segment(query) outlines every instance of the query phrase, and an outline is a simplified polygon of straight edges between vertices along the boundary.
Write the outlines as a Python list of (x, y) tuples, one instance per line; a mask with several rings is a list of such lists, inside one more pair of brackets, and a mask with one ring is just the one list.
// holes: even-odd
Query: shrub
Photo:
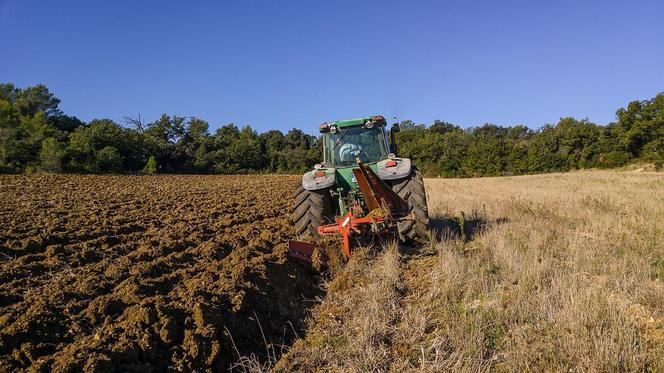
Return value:
[(156, 159), (154, 156), (150, 156), (143, 170), (145, 172), (143, 173), (151, 174), (155, 174), (157, 171), (158, 166), (157, 163)]

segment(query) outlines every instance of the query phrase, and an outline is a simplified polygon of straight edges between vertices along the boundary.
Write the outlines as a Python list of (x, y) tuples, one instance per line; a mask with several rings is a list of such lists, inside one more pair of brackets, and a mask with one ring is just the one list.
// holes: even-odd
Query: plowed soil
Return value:
[(304, 330), (304, 318), (319, 293), (313, 273), (286, 259), (286, 243), (293, 233), (286, 218), (296, 177), (286, 176), (99, 176), (37, 175), (33, 176), (0, 176), (0, 372), (29, 369), (39, 371), (102, 371), (227, 370), (238, 361), (238, 357), (254, 354), (260, 360), (280, 353), (279, 344), (288, 344)]

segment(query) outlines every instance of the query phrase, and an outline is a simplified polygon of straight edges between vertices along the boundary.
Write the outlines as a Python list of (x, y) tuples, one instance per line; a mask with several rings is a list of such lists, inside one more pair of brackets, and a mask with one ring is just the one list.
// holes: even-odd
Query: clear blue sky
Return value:
[(196, 1), (58, 1), (0, 0), (0, 80), (22, 86), (44, 83), (62, 100), (61, 109), (86, 121), (100, 116), (120, 121), (126, 115), (153, 120), (163, 113), (202, 117), (214, 128), (226, 123), (249, 124), (261, 132), (273, 128), (285, 130), (296, 126), (312, 133), (320, 122), (377, 113), (427, 123), (439, 118), (466, 127), (490, 122), (505, 125), (524, 124), (535, 128), (568, 115), (604, 124), (614, 120), (615, 110), (633, 99), (647, 99), (664, 90), (664, 1)]

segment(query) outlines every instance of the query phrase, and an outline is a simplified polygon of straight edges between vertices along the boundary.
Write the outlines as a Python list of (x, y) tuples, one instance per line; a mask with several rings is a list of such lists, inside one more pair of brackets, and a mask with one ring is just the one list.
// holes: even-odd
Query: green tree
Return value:
[(506, 169), (506, 161), (509, 150), (509, 144), (506, 139), (508, 131), (507, 128), (490, 124), (471, 129), (470, 133), (473, 139), (468, 149), (467, 157), (463, 163), (464, 167), (473, 176), (500, 176)]
[(57, 129), (63, 132), (72, 132), (78, 128), (85, 125), (82, 121), (77, 118), (73, 116), (61, 115), (57, 115), (59, 116), (50, 117), (49, 120), (52, 125)]
[(54, 136), (56, 131), (54, 127), (50, 125), (45, 114), (40, 111), (33, 116), (26, 117), (22, 116), (18, 130), (16, 146), (16, 160), (19, 165), (23, 167), (30, 166), (37, 166), (39, 161), (39, 152), (41, 148), (41, 142), (46, 138)]
[(540, 129), (534, 137), (532, 142), (529, 144), (528, 155), (529, 172), (533, 173), (544, 172), (553, 172), (565, 170), (565, 160), (558, 152), (559, 141), (555, 127), (547, 125)]
[(281, 131), (277, 130), (270, 130), (260, 135), (260, 139), (263, 146), (263, 150), (267, 160), (267, 169), (271, 172), (277, 172), (284, 171), (285, 167), (280, 163), (281, 151), (284, 147), (285, 143), (285, 137)]
[(144, 132), (145, 140), (145, 151), (150, 154), (154, 155), (164, 171), (169, 172), (176, 172), (182, 169), (185, 160), (184, 154), (177, 149), (176, 144), (185, 134), (186, 122), (186, 118), (177, 116), (170, 116), (163, 114), (159, 120), (148, 124)]
[(92, 138), (92, 130), (86, 127), (80, 127), (72, 133), (69, 139), (69, 142), (65, 152), (66, 159), (68, 159), (67, 166), (71, 171), (80, 172), (96, 172), (95, 150)]
[(20, 117), (18, 112), (7, 100), (0, 100), (0, 171), (16, 171), (15, 162), (17, 159), (17, 153), (18, 131), (20, 123)]
[(435, 168), (432, 173), (427, 170), (422, 170), (433, 176), (460, 177), (469, 176), (469, 171), (465, 170), (463, 166), (464, 160), (466, 159), (469, 146), (472, 141), (471, 136), (466, 132), (458, 128), (453, 131), (445, 133), (442, 137), (440, 146), (442, 153), (436, 162)]
[(622, 108), (618, 110), (616, 114), (620, 128), (620, 133), (621, 143), (628, 152), (630, 152), (633, 158), (641, 158), (648, 161), (664, 161), (664, 93), (660, 93), (651, 100), (637, 101), (630, 102), (626, 109)]
[(88, 126), (78, 128), (70, 135), (65, 157), (68, 169), (72, 171), (86, 172), (109, 171), (98, 169), (97, 152), (106, 147), (112, 147), (121, 155), (122, 163), (118, 170), (140, 171), (145, 163), (145, 155), (144, 136), (133, 129), (125, 128), (108, 119), (92, 120)]
[(205, 173), (210, 171), (211, 163), (210, 157), (208, 157), (209, 152), (213, 149), (214, 142), (212, 140), (208, 130), (209, 126), (206, 121), (196, 118), (191, 118), (186, 125), (184, 134), (177, 142), (174, 152), (174, 159), (177, 159), (178, 163), (182, 164), (181, 169), (185, 172), (194, 172)]
[(231, 123), (223, 126), (218, 129), (215, 133), (215, 137), (219, 140), (222, 147), (225, 147), (229, 145), (234, 141), (238, 139), (240, 135), (240, 133), (236, 125)]
[(430, 132), (442, 135), (456, 130), (460, 128), (458, 127), (453, 124), (438, 120), (435, 120), (433, 124), (428, 128)]
[(165, 114), (163, 114), (158, 121), (150, 123), (145, 131), (145, 135), (161, 142), (173, 144), (177, 142), (185, 133), (185, 118), (183, 117), (175, 116), (171, 117)]
[(42, 141), (41, 145), (41, 149), (39, 154), (40, 162), (40, 167), (43, 171), (52, 172), (57, 172), (61, 171), (61, 164), (63, 153), (64, 153), (61, 145), (55, 138), (49, 137)]
[(107, 146), (96, 152), (96, 159), (97, 167), (100, 171), (105, 172), (117, 172), (122, 170), (123, 158), (119, 151), (115, 147)]
[(558, 149), (559, 155), (566, 160), (567, 168), (583, 168), (594, 167), (600, 152), (598, 145), (600, 131), (597, 125), (590, 123), (587, 119), (579, 121), (573, 118), (562, 118), (558, 123), (555, 128), (559, 140)]
[(41, 112), (48, 117), (60, 115), (62, 113), (59, 107), (60, 100), (51, 93), (46, 86), (41, 84), (23, 89), (16, 88), (13, 84), (10, 83), (0, 84), (0, 98), (9, 102), (16, 108), (23, 117), (32, 117)]
[(311, 136), (307, 135), (301, 130), (293, 128), (285, 135), (284, 140), (284, 147), (287, 149), (309, 149), (311, 144)]

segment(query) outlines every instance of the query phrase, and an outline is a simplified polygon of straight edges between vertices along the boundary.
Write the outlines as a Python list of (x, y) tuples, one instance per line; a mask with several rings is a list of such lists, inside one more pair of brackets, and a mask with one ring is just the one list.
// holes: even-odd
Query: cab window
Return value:
[(327, 133), (324, 135), (325, 155), (325, 160), (328, 165), (336, 167), (350, 166), (354, 164), (357, 157), (363, 162), (368, 163), (376, 162), (387, 157), (383, 127), (375, 124), (373, 128), (357, 127), (353, 127), (342, 129), (336, 133)]

